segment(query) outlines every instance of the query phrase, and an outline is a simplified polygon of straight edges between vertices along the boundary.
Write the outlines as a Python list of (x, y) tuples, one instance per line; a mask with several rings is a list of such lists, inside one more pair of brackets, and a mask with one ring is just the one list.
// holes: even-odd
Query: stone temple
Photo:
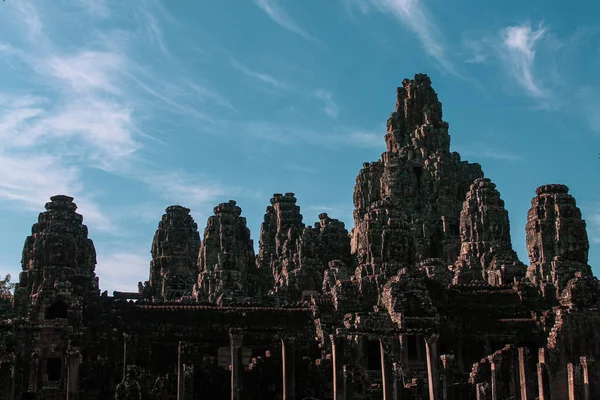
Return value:
[(294, 193), (274, 194), (264, 214), (257, 255), (241, 208), (233, 201), (217, 205), (201, 236), (188, 208), (168, 206), (154, 236), (148, 281), (138, 283), (138, 293), (101, 292), (95, 272), (95, 247), (71, 196), (52, 196), (24, 244), (21, 273), (14, 295), (0, 298), (0, 399), (249, 399), (509, 400), (587, 400), (600, 399), (600, 367), (593, 362), (600, 353), (600, 285), (588, 264), (589, 243), (582, 215), (566, 185), (550, 184), (536, 188), (525, 225), (529, 265), (519, 260), (511, 244), (508, 213), (493, 181), (485, 178), (480, 165), (462, 160), (458, 153), (450, 151), (449, 124), (442, 119), (442, 107), (428, 77), (420, 73), (397, 89), (397, 103), (387, 123), (386, 150), (378, 161), (362, 164), (354, 190), (354, 226), (349, 232), (342, 222), (322, 213), (315, 224), (306, 226)]

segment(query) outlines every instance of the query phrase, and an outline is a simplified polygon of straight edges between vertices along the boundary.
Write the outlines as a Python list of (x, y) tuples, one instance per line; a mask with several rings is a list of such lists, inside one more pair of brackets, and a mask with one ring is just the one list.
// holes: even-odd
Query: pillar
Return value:
[(33, 393), (37, 392), (39, 377), (39, 353), (35, 350), (31, 355), (29, 366), (29, 375), (28, 388), (28, 392)]
[(184, 400), (194, 400), (194, 366), (192, 365), (184, 364), (183, 372), (185, 380), (184, 383)]
[(403, 400), (404, 396), (404, 381), (403, 377), (404, 373), (401, 363), (393, 363), (393, 400)]
[(187, 342), (179, 341), (178, 350), (178, 357), (177, 380), (177, 400), (185, 400), (186, 395), (185, 391), (186, 387), (186, 364), (185, 366), (186, 358)]
[(125, 380), (126, 373), (127, 369), (127, 366), (131, 364), (135, 364), (136, 354), (135, 355), (136, 349), (136, 339), (135, 335), (129, 334), (127, 333), (123, 333), (124, 340), (123, 345), (123, 380)]
[(10, 378), (9, 387), (8, 400), (15, 400), (16, 378), (17, 361), (16, 354), (12, 353), (12, 358), (10, 364)]
[(354, 339), (355, 345), (354, 343), (355, 349), (355, 359), (354, 364), (358, 366), (364, 367), (366, 363), (365, 356), (365, 336), (361, 334), (362, 335), (355, 335)]
[(68, 351), (67, 368), (67, 400), (77, 400), (79, 397), (79, 372), (81, 361), (81, 356), (80, 351), (76, 349), (71, 349), (73, 350)]
[(508, 367), (509, 372), (508, 393), (504, 393), (509, 397), (511, 397), (515, 399), (519, 399), (520, 389), (518, 383), (518, 376), (519, 372), (518, 363), (518, 356), (515, 347), (512, 345), (509, 346), (508, 360), (507, 360), (509, 368)]
[(498, 400), (499, 396), (498, 389), (498, 369), (500, 368), (500, 364), (501, 358), (495, 354), (488, 356), (488, 360), (490, 364), (491, 376), (490, 380), (491, 380), (490, 384), (491, 388), (491, 400)]
[(404, 371), (408, 371), (409, 366), (408, 365), (408, 339), (406, 334), (400, 334), (398, 338), (399, 342), (400, 354), (399, 362), (402, 364), (402, 368)]
[(595, 394), (592, 386), (593, 382), (590, 379), (591, 376), (590, 371), (593, 365), (594, 360), (588, 357), (582, 356), (584, 357), (580, 357), (580, 362), (582, 367), (583, 389), (583, 400), (592, 400), (592, 396)]
[(231, 368), (231, 400), (240, 400), (242, 370), (242, 345), (243, 335), (234, 331), (230, 330), (229, 334), (230, 342)]
[(576, 400), (575, 391), (576, 391), (575, 384), (575, 375), (574, 366), (572, 363), (568, 363), (567, 366), (567, 373), (568, 395), (568, 400)]
[(548, 366), (546, 362), (546, 348), (540, 348), (538, 352), (537, 374), (538, 382), (538, 400), (551, 400), (550, 383)]
[(333, 400), (344, 400), (344, 375), (343, 371), (344, 357), (344, 336), (337, 334), (329, 336), (332, 344), (333, 372)]
[(296, 392), (295, 387), (295, 347), (294, 338), (281, 338), (282, 352), (282, 367), (283, 389), (283, 400), (295, 400), (295, 396)]
[(392, 355), (387, 352), (386, 349), (391, 347), (388, 338), (379, 338), (380, 346), (380, 352), (382, 373), (383, 393), (383, 400), (392, 400), (392, 390), (393, 386), (392, 379), (393, 376), (392, 365), (393, 364)]
[(454, 398), (453, 384), (452, 373), (452, 369), (455, 359), (454, 355), (441, 355), (440, 358), (442, 366), (442, 400), (453, 400)]
[(519, 384), (521, 397), (520, 400), (528, 400), (527, 384), (526, 377), (526, 363), (527, 349), (523, 347), (518, 347), (518, 358), (519, 380)]
[(476, 400), (488, 400), (491, 398), (490, 391), (490, 387), (488, 383), (487, 385), (487, 382), (476, 383)]
[(462, 335), (458, 337), (457, 341), (456, 362), (456, 366), (461, 373), (464, 372), (465, 368), (464, 361), (464, 352), (463, 339)]
[(425, 336), (427, 363), (428, 380), (429, 388), (429, 400), (439, 400), (438, 364), (437, 343), (439, 336), (434, 334)]
[(345, 400), (354, 400), (355, 396), (354, 389), (354, 379), (353, 374), (352, 367), (348, 365), (343, 365), (344, 387), (344, 396)]

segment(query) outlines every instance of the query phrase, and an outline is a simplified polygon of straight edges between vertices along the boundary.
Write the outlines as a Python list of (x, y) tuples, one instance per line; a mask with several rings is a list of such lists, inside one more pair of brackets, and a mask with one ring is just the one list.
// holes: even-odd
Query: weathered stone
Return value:
[(525, 276), (526, 268), (519, 260), (511, 245), (509, 217), (499, 193), (490, 179), (481, 178), (475, 180), (466, 196), (460, 218), (461, 253), (455, 265), (456, 272), (454, 282), (456, 284), (466, 284), (481, 281), (497, 286), (512, 284), (515, 279), (520, 280)]
[(403, 80), (403, 87), (398, 88), (396, 108), (388, 121), (388, 131), (386, 135), (387, 150), (377, 162), (365, 164), (358, 176), (354, 194), (355, 209), (354, 214), (355, 225), (352, 234), (352, 251), (357, 257), (360, 268), (374, 274), (378, 273), (382, 263), (393, 262), (409, 265), (428, 258), (440, 258), (448, 265), (455, 262), (460, 251), (459, 219), (463, 201), (472, 181), (483, 176), (480, 165), (463, 162), (458, 154), (450, 152), (449, 145), (448, 124), (442, 120), (442, 107), (427, 75), (417, 74), (413, 80)]
[(198, 261), (198, 268), (200, 272), (195, 297), (220, 304), (235, 302), (245, 302), (253, 295), (249, 282), (256, 269), (253, 242), (250, 237), (250, 232), (246, 225), (246, 218), (241, 217), (241, 208), (237, 206), (235, 201), (231, 200), (227, 203), (222, 203), (214, 208), (214, 215), (209, 217), (200, 249)]
[(278, 193), (273, 195), (270, 201), (272, 205), (267, 207), (261, 229), (259, 244), (259, 252), (257, 258), (257, 265), (261, 268), (271, 268), (275, 282), (279, 280), (283, 269), (293, 270), (294, 255), (296, 251), (296, 242), (303, 232), (304, 226), (300, 212), (300, 207), (296, 205), (296, 199), (293, 193), (287, 193), (284, 195)]
[(71, 197), (62, 195), (52, 196), (45, 207), (47, 211), (40, 213), (37, 223), (32, 226), (32, 235), (26, 238), (22, 256), (22, 271), (20, 275), (20, 281), (15, 290), (15, 307), (23, 311), (27, 310), (30, 319), (41, 321), (45, 319), (67, 318), (77, 325), (82, 322), (83, 302), (93, 301), (94, 297), (99, 295), (98, 280), (95, 274), (96, 254), (93, 242), (88, 237), (87, 227), (83, 223), (83, 217), (74, 211), (78, 208)]
[[(494, 183), (484, 178), (479, 165), (467, 163), (449, 149), (448, 124), (442, 120), (442, 107), (426, 75), (417, 75), (398, 90), (396, 109), (388, 122), (387, 150), (377, 162), (364, 164), (354, 191), (354, 228), (349, 236), (344, 224), (322, 213), (314, 226), (304, 226), (294, 193), (274, 194), (262, 225), (258, 258), (240, 208), (232, 201), (218, 205), (208, 220), (202, 244), (188, 209), (177, 206), (167, 208), (153, 241), (150, 279), (140, 293), (120, 292), (98, 294), (94, 249), (71, 197), (54, 196), (26, 241), (23, 257), (23, 271), (14, 298), (0, 299), (0, 398), (88, 399), (191, 398), (195, 397), (261, 399), (355, 398), (363, 400), (383, 398), (431, 399), (518, 398), (525, 400), (552, 394), (553, 400), (567, 400), (568, 392), (588, 398), (600, 398), (600, 373), (589, 356), (599, 353), (600, 285), (587, 264), (588, 243), (582, 216), (564, 185), (550, 185), (539, 188), (529, 213), (527, 235), (531, 264), (526, 275), (511, 245), (507, 212)], [(185, 295), (198, 270), (191, 297)]]
[(307, 299), (311, 296), (320, 293), (323, 285), (324, 274), (330, 261), (337, 260), (346, 265), (351, 264), (350, 241), (348, 233), (343, 222), (331, 218), (325, 213), (319, 214), (319, 222), (315, 223), (313, 227), (305, 227), (293, 193), (286, 193), (285, 196), (274, 194), (262, 225), (257, 266), (261, 269), (269, 268), (273, 271), (274, 283), (274, 288), (272, 292), (280, 301), (289, 302), (294, 302)]
[(564, 185), (553, 184), (541, 186), (536, 189), (536, 196), (532, 201), (532, 205), (528, 213), (526, 231), (527, 248), (531, 264), (527, 272), (527, 278), (539, 287), (546, 297), (558, 299), (570, 280), (574, 278), (577, 271), (586, 276), (592, 275), (591, 267), (587, 264), (589, 245), (585, 223), (582, 219), (580, 210), (576, 205), (576, 201), (569, 193), (568, 187)]
[(188, 208), (176, 205), (168, 207), (159, 224), (153, 240), (151, 253), (152, 259), (150, 266), (150, 279), (146, 284), (147, 295), (168, 301), (175, 300), (187, 295), (191, 295), (192, 288), (197, 279), (198, 273), (197, 264), (200, 245), (200, 238), (197, 225), (192, 217)]

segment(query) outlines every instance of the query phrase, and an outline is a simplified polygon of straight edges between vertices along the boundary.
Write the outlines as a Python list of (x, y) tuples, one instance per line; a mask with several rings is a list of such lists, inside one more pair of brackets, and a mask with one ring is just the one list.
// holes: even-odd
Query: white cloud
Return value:
[(285, 83), (267, 74), (255, 71), (250, 69), (246, 66), (237, 60), (234, 59), (230, 61), (234, 67), (241, 72), (246, 75), (252, 78), (256, 79), (269, 85), (275, 88), (284, 90), (289, 89), (289, 86)]
[(503, 45), (506, 52), (506, 58), (509, 70), (517, 81), (527, 92), (531, 96), (540, 98), (547, 97), (548, 93), (543, 89), (534, 74), (535, 48), (536, 44), (544, 35), (547, 30), (540, 25), (535, 31), (528, 23), (523, 25), (511, 26), (503, 29), (502, 33)]
[(471, 143), (466, 145), (462, 145), (458, 144), (454, 146), (454, 151), (458, 152), (463, 156), (468, 157), (472, 157), (480, 159), (490, 159), (510, 161), (515, 161), (520, 160), (521, 157), (517, 154), (503, 150), (491, 144), (479, 143)]
[(385, 135), (371, 132), (365, 132), (355, 131), (357, 132), (352, 132), (348, 135), (348, 139), (349, 143), (353, 144), (357, 147), (366, 148), (381, 148), (385, 145), (384, 136)]
[(337, 104), (333, 99), (332, 92), (321, 89), (319, 89), (314, 92), (315, 97), (320, 100), (324, 103), (324, 112), (329, 116), (333, 118), (337, 118), (339, 112), (339, 108)]
[[(74, 40), (71, 46), (59, 48), (55, 43), (64, 38), (54, 36), (57, 21), (45, 16), (58, 14), (41, 12), (44, 4), (18, 2), (15, 11), (0, 16), (0, 20), (15, 22), (14, 28), (26, 33), (9, 43), (0, 43), (0, 51), (7, 66), (15, 71), (30, 84), (17, 92), (0, 92), (0, 195), (9, 205), (37, 211), (53, 194), (66, 194), (74, 197), (88, 224), (97, 229), (119, 231), (90, 193), (93, 188), (84, 181), (84, 169), (91, 167), (146, 183), (151, 190), (161, 192), (167, 189), (172, 196), (179, 195), (185, 200), (198, 201), (218, 194), (218, 185), (208, 190), (199, 181), (186, 192), (176, 179), (163, 180), (161, 184), (147, 180), (147, 164), (139, 153), (152, 138), (140, 128), (141, 118), (153, 117), (151, 107), (208, 121), (211, 117), (197, 106), (199, 102), (208, 105), (212, 104), (233, 109), (230, 103), (213, 88), (198, 79), (189, 85), (190, 73), (173, 57), (164, 60), (179, 73), (160, 79), (159, 75), (136, 62), (134, 49), (149, 42), (143, 31), (95, 31), (95, 18), (105, 17), (101, 2), (95, 6), (88, 0), (76, 0), (77, 4), (89, 11), (89, 28), (84, 34), (92, 36), (92, 40), (83, 39), (79, 48)], [(169, 52), (163, 39), (159, 19), (154, 17), (148, 4), (144, 3), (144, 17), (140, 22), (147, 30), (163, 55)], [(165, 175), (171, 174), (168, 168), (159, 165)]]
[(254, 3), (266, 13), (271, 19), (284, 28), (303, 37), (312, 41), (318, 41), (317, 39), (309, 34), (296, 23), (278, 4), (278, 0), (254, 0)]
[(137, 282), (148, 280), (149, 272), (149, 265), (151, 258), (149, 249), (127, 249), (127, 251), (106, 254), (101, 252), (97, 253), (97, 261), (96, 272), (100, 278), (100, 286), (101, 290), (136, 292), (138, 291)]
[(366, 149), (379, 147), (383, 149), (385, 146), (384, 135), (355, 129), (342, 126), (337, 126), (330, 129), (317, 130), (304, 126), (285, 124), (280, 124), (267, 121), (250, 121), (235, 127), (235, 130), (251, 136), (257, 139), (282, 145), (294, 145), (300, 143), (317, 146), (327, 146), (333, 148), (348, 147), (361, 148)]
[(446, 52), (442, 39), (442, 35), (433, 18), (421, 1), (417, 0), (347, 0), (352, 5), (358, 8), (364, 13), (368, 13), (372, 7), (384, 14), (388, 14), (393, 16), (408, 29), (415, 33), (421, 42), (425, 50), (430, 56), (434, 57), (445, 71), (455, 73), (455, 69), (451, 62), (447, 59)]

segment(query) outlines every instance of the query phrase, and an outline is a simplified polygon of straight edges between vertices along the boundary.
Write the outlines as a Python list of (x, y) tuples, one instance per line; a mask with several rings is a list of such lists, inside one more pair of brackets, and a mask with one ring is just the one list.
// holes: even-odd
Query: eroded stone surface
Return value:
[(387, 150), (377, 162), (365, 163), (357, 178), (354, 196), (355, 209), (354, 214), (355, 225), (352, 234), (352, 251), (357, 256), (359, 265), (370, 273), (377, 273), (381, 263), (393, 262), (410, 265), (417, 261), (433, 258), (439, 258), (449, 265), (456, 261), (460, 248), (459, 221), (462, 204), (472, 182), (483, 175), (480, 166), (462, 161), (457, 153), (451, 153), (449, 147), (448, 123), (442, 120), (442, 107), (427, 75), (417, 74), (413, 80), (403, 80), (403, 87), (398, 88), (396, 108), (388, 120), (388, 131), (385, 137)]
[(588, 256), (589, 244), (585, 223), (582, 219), (580, 210), (576, 205), (576, 201), (569, 193), (568, 187), (564, 185), (553, 184), (538, 187), (527, 217), (526, 236), (528, 253), (531, 264), (527, 272), (528, 279), (535, 283), (546, 296), (558, 298), (570, 280), (574, 278), (576, 273), (580, 272), (585, 276), (592, 275), (591, 268), (588, 264)]
[(190, 209), (177, 205), (166, 208), (154, 237), (151, 250), (152, 258), (150, 266), (150, 279), (147, 283), (147, 295), (166, 301), (176, 300), (186, 295), (191, 295), (192, 288), (197, 279), (198, 271), (197, 263), (200, 246), (200, 238), (197, 225), (190, 214)]
[(95, 274), (96, 254), (93, 242), (88, 237), (88, 229), (83, 223), (83, 217), (74, 211), (78, 208), (71, 197), (62, 195), (52, 196), (45, 206), (46, 211), (39, 214), (38, 221), (32, 228), (32, 235), (26, 238), (22, 255), (22, 269), (15, 295), (15, 306), (23, 311), (27, 310), (30, 319), (41, 321), (50, 317), (72, 318), (76, 324), (81, 322), (84, 301), (98, 295), (98, 280)]
[(509, 284), (524, 277), (526, 268), (519, 260), (512, 247), (510, 235), (510, 225), (508, 215), (496, 186), (490, 179), (481, 178), (475, 180), (466, 196), (460, 218), (461, 252), (455, 266), (456, 271), (454, 280), (454, 284), (466, 284), (481, 281), (497, 286)]
[[(600, 374), (588, 356), (598, 354), (600, 318), (600, 284), (587, 264), (588, 241), (581, 215), (565, 185), (540, 186), (528, 215), (527, 241), (531, 264), (526, 275), (511, 246), (508, 215), (494, 183), (484, 178), (479, 165), (464, 162), (449, 149), (448, 124), (442, 120), (442, 107), (426, 75), (417, 75), (398, 89), (396, 109), (388, 121), (387, 150), (377, 162), (363, 164), (354, 191), (354, 228), (349, 236), (344, 224), (322, 213), (314, 226), (305, 226), (294, 193), (274, 194), (261, 227), (258, 258), (254, 256), (252, 240), (239, 206), (233, 201), (217, 205), (207, 223), (202, 244), (188, 208), (168, 207), (153, 241), (150, 279), (140, 293), (99, 294), (94, 272), (95, 251), (71, 197), (53, 196), (25, 244), (21, 279), (15, 294), (15, 308), (9, 313), (0, 305), (0, 398), (90, 399), (199, 397), (264, 399), (281, 397), (292, 398), (443, 398), (521, 398), (522, 390), (531, 398), (548, 389), (555, 400), (566, 399), (566, 382), (582, 386), (580, 376), (586, 372), (590, 382), (600, 383)], [(173, 296), (172, 278), (198, 275), (192, 298), (185, 295), (186, 279)], [(600, 386), (589, 385), (590, 398), (600, 398)], [(520, 359), (523, 363), (525, 382), (515, 378)], [(567, 381), (567, 369), (576, 375)]]
[(241, 209), (234, 200), (228, 202), (220, 204), (214, 208), (214, 215), (209, 217), (200, 249), (198, 264), (199, 273), (196, 297), (221, 304), (246, 301), (252, 292), (249, 282), (256, 268), (253, 242), (250, 237), (250, 232), (246, 224), (246, 218), (241, 216)]

